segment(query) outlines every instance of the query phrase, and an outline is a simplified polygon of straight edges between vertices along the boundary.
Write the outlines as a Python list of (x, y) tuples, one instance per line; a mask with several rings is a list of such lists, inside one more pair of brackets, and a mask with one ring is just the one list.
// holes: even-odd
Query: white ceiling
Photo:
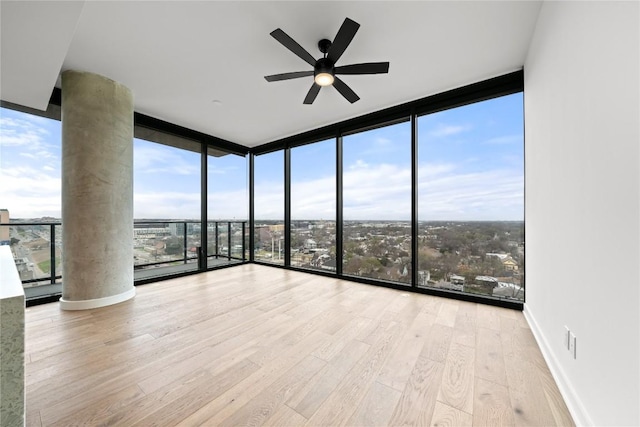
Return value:
[[(541, 4), (537, 1), (441, 1), (403, 2), (395, 1), (311, 2), (133, 1), (39, 2), (2, 0), (1, 5), (1, 95), (3, 100), (34, 108), (44, 109), (60, 73), (68, 69), (94, 72), (123, 83), (134, 91), (135, 111), (250, 147), (516, 70), (522, 68)], [(312, 77), (269, 83), (264, 80), (265, 75), (312, 69), (309, 65), (282, 46), (268, 34), (280, 27), (315, 57), (321, 57), (316, 44), (322, 38), (332, 39), (346, 16), (362, 25), (337, 65), (365, 62), (390, 61), (389, 75), (343, 76), (344, 80), (362, 99), (351, 105), (333, 87), (323, 88), (313, 105), (302, 105), (303, 100), (312, 83)]]

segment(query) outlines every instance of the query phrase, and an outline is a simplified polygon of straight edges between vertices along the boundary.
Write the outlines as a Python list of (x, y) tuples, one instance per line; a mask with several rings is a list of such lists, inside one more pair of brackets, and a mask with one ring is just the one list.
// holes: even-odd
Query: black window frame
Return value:
[[(277, 140), (251, 148), (135, 112), (134, 125), (156, 130), (160, 132), (200, 142), (201, 146), (201, 218), (203, 234), (202, 244), (206, 249), (207, 211), (207, 153), (209, 147), (248, 157), (248, 195), (249, 257), (245, 262), (267, 265), (276, 268), (282, 268), (358, 282), (409, 291), (522, 310), (525, 302), (494, 297), (460, 293), (446, 290), (417, 288), (418, 225), (417, 134), (417, 118), (423, 115), (471, 104), (507, 95), (524, 92), (524, 70), (516, 71), (402, 104)], [(406, 121), (408, 117), (411, 122), (411, 181), (412, 256), (411, 287), (363, 277), (347, 276), (342, 275), (343, 201), (343, 169), (342, 136), (387, 125), (397, 121)], [(336, 272), (328, 272), (292, 267), (290, 263), (291, 197), (290, 148), (309, 144), (335, 138), (336, 160)], [(285, 256), (284, 265), (262, 263), (254, 259), (254, 205), (255, 176), (254, 172), (255, 156), (283, 149), (284, 160)], [(55, 87), (46, 112), (2, 101), (1, 107), (60, 120), (61, 90)], [(139, 281), (135, 285), (212, 270), (205, 263), (197, 271)]]
[[(270, 266), (326, 276), (335, 277), (346, 280), (397, 289), (520, 310), (524, 308), (524, 301), (513, 300), (485, 295), (479, 295), (434, 288), (417, 288), (418, 278), (418, 183), (418, 117), (425, 115), (517, 93), (524, 92), (524, 73), (523, 69), (489, 79), (347, 120), (267, 143), (250, 149), (251, 156), (269, 153), (282, 150), (286, 160), (290, 158), (289, 149), (334, 138), (336, 142), (336, 271), (330, 273), (290, 266), (289, 252), (285, 259), (285, 265), (274, 265), (251, 260), (256, 263)], [(342, 268), (343, 256), (342, 240), (343, 236), (343, 158), (342, 145), (344, 136), (407, 121), (411, 121), (411, 179), (412, 183), (411, 196), (411, 231), (412, 235), (411, 252), (411, 286), (375, 279), (343, 274)], [(290, 200), (291, 177), (289, 161), (284, 161), (285, 193), (285, 236), (289, 236), (291, 231)], [(253, 211), (249, 211), (252, 219)]]

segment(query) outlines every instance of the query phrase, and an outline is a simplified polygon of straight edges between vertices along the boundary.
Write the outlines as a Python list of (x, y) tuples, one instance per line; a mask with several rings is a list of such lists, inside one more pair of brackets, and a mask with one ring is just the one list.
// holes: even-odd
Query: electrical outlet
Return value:
[(568, 350), (570, 349), (570, 338), (571, 334), (569, 328), (566, 326), (564, 326), (564, 348)]
[(576, 336), (572, 333), (570, 331), (569, 346), (569, 350), (571, 354), (572, 354), (574, 359), (576, 359), (576, 353), (577, 355), (576, 348), (576, 340), (577, 342)]

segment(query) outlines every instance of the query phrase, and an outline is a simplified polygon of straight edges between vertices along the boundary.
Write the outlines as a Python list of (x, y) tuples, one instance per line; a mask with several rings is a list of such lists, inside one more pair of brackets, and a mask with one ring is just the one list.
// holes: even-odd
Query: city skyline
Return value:
[[(419, 219), (423, 221), (522, 221), (524, 216), (524, 184), (522, 94), (515, 94), (423, 116), (418, 118), (419, 160), (418, 164), (419, 194)], [(411, 197), (410, 124), (406, 122), (343, 137), (344, 220), (409, 220)], [(13, 218), (60, 217), (60, 172), (61, 168), (60, 125), (57, 121), (5, 109), (0, 110), (0, 178), (3, 183), (0, 193), (1, 207), (9, 209)], [(200, 219), (200, 154), (142, 140), (134, 139), (134, 217), (150, 219)], [(330, 140), (292, 149), (292, 220), (335, 220), (335, 142)], [(220, 157), (209, 156), (208, 186), (209, 190), (209, 219), (248, 219), (247, 159), (233, 154)], [(284, 218), (283, 153), (277, 152), (256, 158), (257, 171), (255, 189), (256, 219), (275, 220)]]

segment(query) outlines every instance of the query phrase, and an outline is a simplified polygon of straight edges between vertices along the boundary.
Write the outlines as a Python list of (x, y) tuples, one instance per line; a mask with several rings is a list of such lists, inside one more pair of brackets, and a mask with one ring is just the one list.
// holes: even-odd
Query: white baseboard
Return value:
[(86, 300), (72, 301), (66, 300), (62, 298), (59, 300), (61, 310), (83, 310), (97, 308), (120, 303), (132, 298), (135, 296), (135, 287), (123, 293), (102, 298)]
[(573, 419), (577, 426), (591, 426), (595, 425), (586, 410), (574, 388), (566, 376), (562, 367), (554, 355), (544, 335), (540, 329), (536, 321), (534, 316), (525, 303), (523, 313), (537, 342), (539, 347), (556, 383)]

